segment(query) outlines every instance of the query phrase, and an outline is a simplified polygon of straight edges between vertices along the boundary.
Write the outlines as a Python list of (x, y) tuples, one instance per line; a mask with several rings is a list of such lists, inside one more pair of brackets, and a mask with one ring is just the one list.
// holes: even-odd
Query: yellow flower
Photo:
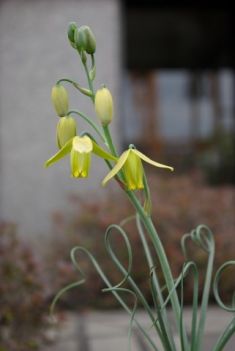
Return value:
[(81, 137), (75, 136), (77, 137), (73, 138), (71, 151), (70, 156), (71, 172), (71, 176), (75, 178), (83, 178), (88, 177), (90, 168), (91, 158), (91, 153), (93, 149), (93, 145), (91, 139), (87, 136)]
[(142, 160), (156, 167), (169, 169), (169, 170), (173, 171), (172, 167), (156, 162), (152, 160), (136, 149), (131, 148), (125, 151), (121, 155), (113, 169), (107, 174), (102, 183), (104, 186), (110, 180), (122, 169), (125, 177), (127, 188), (129, 190), (135, 190), (144, 188), (143, 179), (143, 171)]
[(67, 115), (69, 106), (68, 92), (67, 91), (64, 87), (64, 86), (60, 84), (55, 84), (57, 85), (53, 86), (51, 94), (51, 99), (56, 112), (58, 116), (63, 117)]
[(90, 138), (86, 135), (81, 137), (77, 136), (72, 138), (54, 155), (50, 159), (45, 162), (45, 167), (48, 167), (61, 159), (70, 153), (71, 176), (75, 178), (83, 178), (88, 177), (90, 168), (91, 158), (91, 154), (93, 153), (102, 158), (108, 160), (112, 160), (116, 161), (117, 159), (113, 156), (104, 150)]
[(58, 123), (57, 126), (56, 136), (58, 148), (60, 149), (72, 138), (76, 136), (76, 122), (74, 118), (69, 116), (65, 116), (60, 118)]
[(110, 92), (107, 88), (103, 87), (103, 88), (97, 90), (95, 97), (95, 109), (98, 116), (103, 126), (107, 126), (112, 120), (113, 112), (113, 103), (112, 96)]

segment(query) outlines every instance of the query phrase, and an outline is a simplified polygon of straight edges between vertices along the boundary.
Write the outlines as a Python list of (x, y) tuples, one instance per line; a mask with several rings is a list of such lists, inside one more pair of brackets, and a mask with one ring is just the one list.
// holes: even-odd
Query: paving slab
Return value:
[[(123, 351), (128, 351), (128, 337), (129, 317), (125, 312), (117, 311), (110, 311), (106, 312), (89, 312), (85, 314), (67, 314), (67, 317), (60, 326), (56, 344), (45, 349), (45, 351)], [(207, 319), (207, 332), (204, 344), (203, 351), (210, 351), (215, 343), (218, 337), (222, 331), (231, 320), (232, 315), (217, 308), (210, 308)], [(144, 311), (140, 311), (135, 315), (138, 320), (145, 329), (153, 338), (160, 351), (162, 350), (159, 340), (157, 340), (154, 328), (151, 328), (151, 323)], [(139, 331), (133, 327), (132, 338), (132, 351), (149, 351), (151, 350)], [(186, 308), (184, 314), (185, 323), (189, 330), (191, 320), (191, 308)], [(223, 351), (235, 351), (235, 336), (233, 336)], [(180, 350), (179, 338), (175, 336), (177, 349)], [(169, 312), (170, 319), (173, 320), (173, 314)]]
[[(78, 329), (77, 325), (78, 321), (78, 317), (77, 314), (73, 313), (66, 313), (63, 319), (63, 320), (56, 324), (54, 329), (52, 329), (53, 335), (52, 339), (56, 339), (52, 343), (45, 347), (43, 351), (78, 351), (78, 343), (79, 345), (78, 336)], [(49, 334), (49, 339), (51, 338)]]
[[(119, 351), (121, 350), (124, 351), (128, 351), (128, 340), (126, 336), (120, 337), (113, 336), (106, 338), (102, 339), (96, 338), (90, 340), (91, 351)], [(138, 345), (135, 340), (132, 340), (131, 345), (131, 350), (134, 351), (141, 351), (138, 346)], [(78, 351), (83, 351), (81, 350), (80, 350)]]

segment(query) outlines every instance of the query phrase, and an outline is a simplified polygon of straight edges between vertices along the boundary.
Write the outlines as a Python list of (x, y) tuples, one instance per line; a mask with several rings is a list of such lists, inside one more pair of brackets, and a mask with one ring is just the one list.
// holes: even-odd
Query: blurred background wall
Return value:
[[(112, 91), (117, 102), (120, 82), (120, 32), (121, 28), (120, 5), (118, 0), (56, 0), (52, 1), (42, 0), (1, 0), (0, 5), (0, 104), (0, 203), (1, 219), (13, 221), (19, 225), (19, 232), (27, 236), (31, 236), (48, 232), (50, 225), (50, 214), (56, 210), (67, 207), (66, 196), (73, 191), (87, 193), (93, 193), (100, 188), (99, 184), (104, 172), (102, 165), (94, 160), (93, 165), (93, 178), (91, 182), (84, 181), (78, 182), (69, 178), (69, 159), (47, 170), (43, 169), (43, 162), (56, 151), (55, 138), (55, 129), (58, 121), (50, 101), (50, 93), (52, 85), (59, 79), (65, 77), (74, 79), (83, 85), (87, 84), (79, 61), (79, 57), (69, 44), (67, 38), (67, 26), (70, 21), (76, 21), (78, 25), (87, 24), (92, 28), (97, 38), (98, 48), (96, 56), (97, 68), (96, 88), (105, 82)], [(69, 87), (70, 94), (71, 108), (76, 108), (94, 117), (96, 116), (88, 99)], [(86, 127), (79, 121), (79, 128), (80, 132)], [(117, 127), (116, 120), (113, 125), (114, 131)]]

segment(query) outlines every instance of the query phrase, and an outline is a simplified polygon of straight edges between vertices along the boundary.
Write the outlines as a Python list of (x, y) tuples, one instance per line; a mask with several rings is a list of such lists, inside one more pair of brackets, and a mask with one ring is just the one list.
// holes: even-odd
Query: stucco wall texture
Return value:
[[(67, 77), (73, 78), (85, 87), (86, 81), (85, 76), (80, 64), (78, 55), (70, 46), (67, 39), (67, 23), (75, 20), (79, 25), (88, 24), (93, 30), (96, 36), (98, 49), (96, 56), (97, 68), (96, 89), (104, 82), (111, 90), (116, 102), (116, 108), (119, 91), (121, 61), (120, 56), (120, 9), (119, 2), (114, 0), (59, 0), (55, 1), (37, 0), (6, 0), (0, 2), (0, 157), (0, 215), (2, 220), (9, 220), (17, 223), (21, 234), (29, 237), (47, 234), (50, 228), (50, 214), (56, 210), (63, 210), (67, 205), (66, 196), (71, 193), (94, 196), (100, 188), (100, 181), (106, 171), (101, 162), (94, 158), (91, 171), (93, 179), (80, 181), (69, 178), (69, 157), (47, 170), (43, 168), (43, 162), (56, 151), (55, 138), (55, 130), (58, 119), (55, 114), (50, 99), (51, 86), (60, 78)], [(96, 118), (93, 108), (89, 100), (71, 87), (67, 85), (70, 93), (71, 108), (76, 108)], [(85, 130), (85, 124), (78, 120), (79, 131)], [(112, 128), (117, 136), (118, 122), (114, 121)]]

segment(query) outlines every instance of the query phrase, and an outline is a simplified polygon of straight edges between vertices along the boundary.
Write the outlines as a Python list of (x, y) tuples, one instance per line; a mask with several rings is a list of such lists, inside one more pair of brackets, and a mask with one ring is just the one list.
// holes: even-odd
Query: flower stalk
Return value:
[[(66, 288), (59, 292), (52, 303), (53, 307), (60, 296), (70, 288), (78, 286), (86, 281), (74, 253), (81, 252), (86, 254), (107, 286), (104, 292), (111, 292), (130, 315), (130, 330), (128, 337), (130, 342), (132, 324), (135, 323), (146, 339), (152, 350), (159, 351), (158, 347), (149, 334), (137, 321), (135, 314), (138, 301), (142, 304), (150, 318), (151, 325), (155, 328), (158, 337), (164, 351), (177, 351), (176, 345), (169, 320), (166, 306), (170, 303), (174, 314), (174, 319), (180, 340), (180, 351), (201, 351), (205, 330), (206, 316), (212, 281), (213, 264), (215, 248), (212, 234), (206, 226), (199, 226), (189, 234), (185, 235), (182, 240), (182, 248), (186, 261), (182, 268), (182, 272), (177, 279), (173, 277), (170, 265), (162, 243), (151, 217), (151, 194), (144, 168), (144, 161), (155, 167), (162, 168), (173, 171), (173, 167), (168, 166), (152, 160), (137, 149), (132, 144), (120, 155), (115, 146), (109, 126), (113, 118), (113, 99), (110, 91), (105, 87), (95, 91), (94, 84), (96, 69), (95, 61), (96, 41), (94, 34), (88, 26), (82, 26), (78, 28), (76, 22), (71, 22), (68, 29), (68, 39), (71, 45), (80, 57), (86, 75), (88, 87), (82, 87), (74, 81), (66, 78), (60, 79), (52, 89), (52, 100), (56, 113), (61, 118), (57, 128), (57, 143), (60, 149), (45, 163), (46, 167), (50, 166), (70, 154), (70, 173), (75, 179), (89, 177), (91, 163), (93, 154), (104, 160), (109, 170), (102, 183), (104, 185), (113, 179), (120, 185), (135, 210), (136, 225), (142, 244), (149, 270), (150, 285), (156, 316), (143, 294), (131, 276), (132, 264), (132, 249), (127, 235), (123, 228), (125, 220), (119, 225), (111, 225), (107, 230), (105, 236), (105, 246), (117, 268), (122, 273), (123, 278), (119, 284), (112, 285), (91, 253), (82, 247), (77, 247), (72, 250), (71, 255), (72, 261), (83, 277), (80, 281), (71, 284)], [(199, 321), (197, 320), (198, 308), (198, 287), (199, 283), (198, 272), (196, 263), (187, 257), (186, 240), (191, 240), (208, 254), (208, 260)], [(96, 121), (76, 109), (69, 110), (68, 92), (62, 85), (63, 81), (69, 83), (81, 93), (91, 99), (100, 123), (100, 127)], [(194, 279), (193, 310), (191, 328), (191, 339), (189, 339), (183, 319), (184, 287), (184, 280), (190, 269), (192, 270)], [(127, 270), (119, 261), (110, 244), (109, 238), (114, 229), (124, 241), (127, 250), (129, 263)], [(221, 351), (235, 331), (235, 319), (234, 318), (222, 334), (211, 351)], [(79, 134), (76, 123), (71, 115), (75, 115), (83, 119), (99, 137), (104, 146), (100, 146), (92, 135), (87, 132)], [(214, 284), (214, 292), (216, 300), (221, 307), (234, 313), (235, 300), (232, 307), (227, 307), (221, 302), (218, 292), (218, 282), (222, 271), (229, 265), (234, 265), (235, 261), (230, 261), (222, 266), (217, 272)], [(153, 262), (154, 262), (145, 233), (147, 233), (157, 256), (164, 279), (165, 286), (161, 287)], [(129, 308), (120, 295), (124, 292), (130, 294), (134, 300), (133, 308)], [(145, 202), (141, 201), (139, 194), (143, 194)], [(129, 288), (123, 287), (123, 283), (129, 283)], [(180, 287), (180, 297), (176, 289)], [(165, 298), (163, 290), (167, 293)]]

